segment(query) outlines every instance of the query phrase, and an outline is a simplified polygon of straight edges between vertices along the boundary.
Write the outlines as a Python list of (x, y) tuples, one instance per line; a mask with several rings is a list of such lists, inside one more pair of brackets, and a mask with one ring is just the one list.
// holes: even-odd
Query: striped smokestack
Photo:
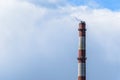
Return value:
[(79, 42), (78, 55), (78, 80), (86, 80), (86, 25), (84, 21), (81, 21), (79, 24), (79, 29), (78, 27), (79, 35)]

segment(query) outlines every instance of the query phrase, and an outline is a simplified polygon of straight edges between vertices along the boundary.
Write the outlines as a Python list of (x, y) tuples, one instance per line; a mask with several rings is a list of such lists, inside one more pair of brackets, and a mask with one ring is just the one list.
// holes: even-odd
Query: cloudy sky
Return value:
[(120, 80), (120, 9), (119, 0), (0, 0), (0, 80), (77, 80), (77, 64), (78, 42), (78, 32), (77, 30), (79, 21), (76, 20), (75, 17), (86, 21), (87, 27), (87, 80)]

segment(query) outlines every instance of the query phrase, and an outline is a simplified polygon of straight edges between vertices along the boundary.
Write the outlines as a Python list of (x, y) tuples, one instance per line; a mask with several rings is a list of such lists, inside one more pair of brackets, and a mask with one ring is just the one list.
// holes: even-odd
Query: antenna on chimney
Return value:
[(75, 17), (76, 21), (79, 21), (81, 23), (85, 23), (85, 21), (83, 21), (79, 18)]
[(76, 21), (80, 21), (81, 23), (82, 20), (76, 17), (75, 16)]

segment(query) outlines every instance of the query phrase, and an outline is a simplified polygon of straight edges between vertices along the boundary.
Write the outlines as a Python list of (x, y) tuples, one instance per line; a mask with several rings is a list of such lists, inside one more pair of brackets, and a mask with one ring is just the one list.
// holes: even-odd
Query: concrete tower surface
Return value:
[(82, 20), (79, 24), (79, 29), (78, 27), (79, 35), (79, 42), (78, 55), (78, 80), (86, 80), (86, 23), (83, 21)]

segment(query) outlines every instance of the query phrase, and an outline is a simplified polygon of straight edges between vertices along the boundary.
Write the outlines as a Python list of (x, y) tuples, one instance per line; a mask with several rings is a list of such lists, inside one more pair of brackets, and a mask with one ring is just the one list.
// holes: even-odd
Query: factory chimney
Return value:
[(82, 20), (79, 24), (79, 29), (78, 27), (79, 35), (79, 42), (78, 55), (78, 59), (77, 57), (78, 61), (78, 80), (86, 80), (86, 23), (83, 21)]

